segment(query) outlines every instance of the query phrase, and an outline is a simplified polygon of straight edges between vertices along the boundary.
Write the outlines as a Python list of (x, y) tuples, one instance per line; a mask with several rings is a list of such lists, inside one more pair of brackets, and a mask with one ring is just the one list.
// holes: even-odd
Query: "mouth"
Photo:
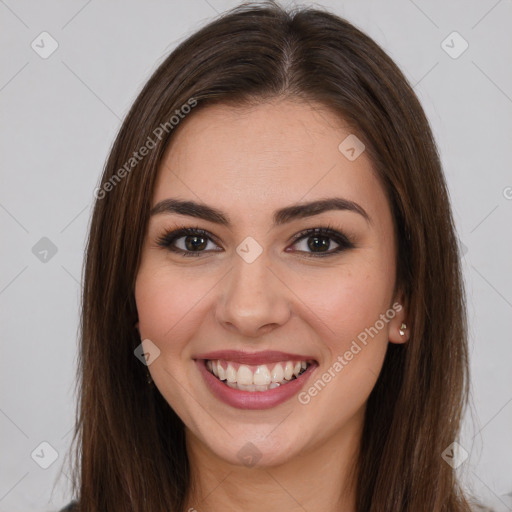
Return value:
[(218, 351), (205, 354), (197, 355), (193, 358), (208, 389), (217, 399), (234, 408), (254, 410), (271, 408), (289, 400), (303, 388), (311, 375), (319, 365), (317, 361), (309, 356), (270, 351), (255, 353), (249, 353), (237, 351)]
[(250, 392), (263, 392), (275, 389), (281, 386), (284, 386), (300, 377), (315, 361), (297, 360), (291, 360), (267, 364), (254, 365), (242, 364), (232, 361), (217, 359), (206, 359), (205, 363), (207, 370), (216, 378), (232, 389)]

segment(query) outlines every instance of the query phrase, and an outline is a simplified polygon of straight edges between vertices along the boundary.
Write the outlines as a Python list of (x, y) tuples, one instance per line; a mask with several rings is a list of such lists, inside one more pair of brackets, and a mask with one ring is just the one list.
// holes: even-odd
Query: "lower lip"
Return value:
[(304, 372), (300, 376), (293, 380), (276, 388), (266, 391), (257, 391), (251, 392), (231, 388), (216, 377), (206, 368), (206, 360), (195, 360), (206, 383), (211, 391), (218, 399), (231, 406), (239, 409), (254, 410), (268, 409), (279, 405), (292, 397), (299, 392), (317, 366), (317, 364), (310, 364)]

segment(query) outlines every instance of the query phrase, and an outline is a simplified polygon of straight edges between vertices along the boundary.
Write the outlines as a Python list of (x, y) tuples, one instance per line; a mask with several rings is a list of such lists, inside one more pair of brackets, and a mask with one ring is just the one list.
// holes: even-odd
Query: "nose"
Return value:
[(248, 263), (239, 256), (235, 255), (232, 269), (225, 278), (216, 307), (216, 319), (225, 329), (242, 336), (249, 338), (256, 338), (268, 333), (287, 322), (291, 315), (291, 311), (289, 290), (276, 275), (276, 269), (271, 269), (264, 252), (254, 262)]

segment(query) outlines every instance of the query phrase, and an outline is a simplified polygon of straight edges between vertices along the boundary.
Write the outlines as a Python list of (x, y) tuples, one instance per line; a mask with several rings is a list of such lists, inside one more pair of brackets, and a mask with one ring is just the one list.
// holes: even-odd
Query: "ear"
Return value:
[[(396, 296), (390, 308), (395, 312), (395, 316), (389, 321), (389, 342), (399, 344), (407, 342), (409, 340), (411, 328), (410, 322), (408, 322), (408, 309), (403, 291), (399, 291)], [(402, 327), (404, 323), (406, 327)], [(403, 332), (403, 335), (400, 333)]]

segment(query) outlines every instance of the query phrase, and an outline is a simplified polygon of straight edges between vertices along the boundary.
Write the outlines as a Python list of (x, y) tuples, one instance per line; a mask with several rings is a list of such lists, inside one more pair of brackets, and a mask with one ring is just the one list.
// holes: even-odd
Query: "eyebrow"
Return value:
[[(358, 204), (350, 200), (337, 197), (323, 199), (305, 203), (299, 203), (282, 208), (275, 211), (273, 217), (274, 226), (285, 224), (295, 220), (309, 217), (333, 210), (351, 211), (361, 215), (371, 226), (372, 222), (370, 217), (364, 209)], [(157, 203), (150, 211), (151, 216), (164, 213), (175, 213), (202, 219), (227, 227), (231, 227), (231, 222), (228, 216), (218, 209), (201, 203), (170, 198), (168, 198)]]

